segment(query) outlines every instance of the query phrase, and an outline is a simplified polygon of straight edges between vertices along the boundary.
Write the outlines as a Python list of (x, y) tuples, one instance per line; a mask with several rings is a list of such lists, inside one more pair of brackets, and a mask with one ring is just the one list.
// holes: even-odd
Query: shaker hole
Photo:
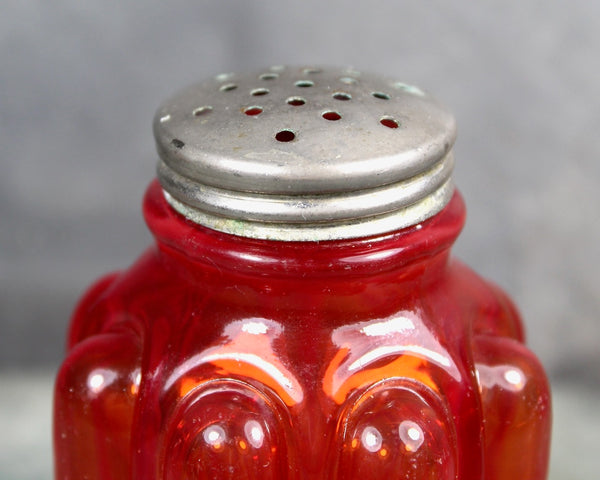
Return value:
[(306, 88), (314, 86), (314, 82), (313, 82), (309, 80), (300, 80), (296, 82), (295, 81), (295, 86), (302, 88)]
[(259, 78), (262, 80), (267, 80), (265, 81), (273, 80), (277, 79), (279, 75), (276, 73), (264, 73), (259, 76)]
[(322, 70), (318, 68), (314, 68), (310, 67), (312, 68), (307, 68), (303, 69), (303, 73), (306, 74), (317, 74), (322, 72)]
[(379, 99), (385, 100), (389, 100), (391, 97), (387, 93), (381, 92), (372, 92), (372, 96)]
[(194, 109), (193, 112), (192, 112), (194, 116), (202, 116), (207, 114), (211, 112), (213, 108), (212, 106), (207, 105)]
[(263, 112), (263, 108), (259, 106), (252, 106), (244, 109), (244, 113), (249, 116), (254, 116), (258, 115)]
[(345, 92), (336, 92), (332, 95), (334, 99), (342, 101), (347, 101), (352, 99), (350, 98), (352, 98), (350, 94)]
[(333, 111), (327, 111), (322, 114), (322, 117), (327, 120), (332, 121), (336, 121), (341, 119), (341, 115), (337, 112)]
[(295, 139), (295, 134), (293, 131), (289, 130), (283, 130), (278, 132), (275, 136), (276, 140), (280, 142), (289, 142)]
[(351, 77), (341, 77), (339, 80), (343, 83), (349, 85), (356, 84), (357, 82), (357, 80), (355, 78)]
[(396, 82), (393, 86), (397, 89), (407, 93), (419, 96), (424, 96), (425, 92), (419, 88), (415, 86), (411, 85), (401, 82)]
[(396, 120), (390, 117), (384, 117), (380, 119), (380, 122), (383, 126), (394, 129), (399, 127), (399, 122)]
[(229, 91), (231, 91), (237, 89), (237, 85), (233, 83), (230, 83), (223, 85), (220, 87), (220, 91), (224, 92)]
[(306, 100), (304, 98), (300, 97), (291, 97), (286, 100), (287, 104), (294, 106), (301, 106), (305, 104), (306, 102)]
[(263, 96), (268, 94), (269, 92), (269, 90), (265, 88), (258, 88), (251, 91), (251, 93), (252, 96)]

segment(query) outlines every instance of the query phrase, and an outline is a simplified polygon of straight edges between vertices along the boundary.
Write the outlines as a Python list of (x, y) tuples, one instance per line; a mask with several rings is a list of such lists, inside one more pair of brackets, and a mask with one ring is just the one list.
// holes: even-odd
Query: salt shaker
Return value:
[(449, 112), (423, 90), (398, 81), (349, 69), (273, 67), (249, 73), (219, 75), (179, 92), (159, 107), (153, 125), (158, 153), (158, 180), (150, 184), (144, 202), (144, 215), (156, 241), (130, 268), (103, 277), (85, 294), (74, 313), (68, 337), (68, 353), (56, 380), (54, 426), (56, 479), (176, 479), (323, 480), (330, 479), (543, 480), (546, 476), (550, 430), (550, 394), (543, 368), (525, 345), (520, 315), (505, 294), (449, 254), (464, 222), (465, 206), (452, 181), (455, 121)]

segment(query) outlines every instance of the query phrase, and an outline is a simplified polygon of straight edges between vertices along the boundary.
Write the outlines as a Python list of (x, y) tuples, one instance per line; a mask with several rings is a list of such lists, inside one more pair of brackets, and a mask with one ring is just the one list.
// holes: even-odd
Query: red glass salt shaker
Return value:
[(451, 180), (455, 126), (452, 116), (419, 88), (352, 70), (274, 67), (263, 71), (239, 75), (221, 75), (182, 91), (161, 106), (153, 123), (159, 156), (158, 181), (149, 185), (143, 212), (157, 242), (129, 269), (101, 278), (81, 300), (71, 323), (67, 354), (56, 381), (54, 438), (56, 479), (286, 479), (543, 480), (546, 474), (550, 429), (550, 399), (546, 377), (535, 356), (523, 345), (523, 330), (516, 310), (505, 294), (450, 256), (450, 249), (464, 222), (464, 205)]

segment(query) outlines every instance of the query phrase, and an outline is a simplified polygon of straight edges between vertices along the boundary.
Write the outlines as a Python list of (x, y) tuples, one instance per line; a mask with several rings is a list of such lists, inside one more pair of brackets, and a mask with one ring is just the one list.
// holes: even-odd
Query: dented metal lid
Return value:
[(290, 241), (312, 241), (371, 236), (417, 224), (440, 211), (448, 203), (453, 191), (451, 176), (453, 164), (451, 150), (456, 134), (454, 117), (437, 102), (418, 88), (396, 81), (350, 69), (277, 67), (241, 74), (223, 74), (182, 90), (159, 108), (153, 123), (159, 157), (158, 176), (168, 202), (179, 212), (195, 222), (216, 230), (248, 237)]

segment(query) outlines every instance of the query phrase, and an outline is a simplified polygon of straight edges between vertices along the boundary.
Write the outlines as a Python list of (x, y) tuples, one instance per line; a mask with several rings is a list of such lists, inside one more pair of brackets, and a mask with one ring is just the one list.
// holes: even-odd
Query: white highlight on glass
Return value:
[(266, 334), (268, 331), (268, 327), (265, 323), (261, 322), (247, 322), (242, 325), (242, 331), (250, 334), (257, 335)]
[(249, 443), (251, 445), (255, 448), (260, 448), (263, 444), (265, 435), (263, 430), (261, 426), (258, 422), (254, 420), (250, 420), (245, 424), (244, 428), (244, 432)]
[(366, 450), (373, 453), (377, 452), (381, 449), (382, 445), (382, 435), (375, 427), (369, 426), (363, 430), (361, 437), (361, 442)]
[(104, 377), (101, 373), (97, 373), (90, 376), (88, 382), (89, 387), (96, 393), (101, 390), (101, 389), (105, 382)]
[(414, 330), (415, 326), (411, 319), (404, 317), (396, 317), (385, 321), (374, 323), (365, 326), (359, 331), (368, 336), (384, 336), (393, 333), (405, 333)]
[(96, 369), (88, 375), (87, 384), (89, 389), (94, 393), (99, 393), (103, 389), (114, 381), (117, 376), (115, 372), (107, 369)]
[(399, 426), (399, 435), (401, 440), (404, 444), (407, 451), (411, 452), (415, 452), (420, 448), (424, 441), (424, 435), (423, 431), (420, 426), (416, 423), (409, 420), (404, 420)]
[(519, 389), (523, 387), (524, 383), (524, 378), (523, 373), (516, 369), (512, 368), (504, 371), (504, 378), (506, 382), (515, 387)]
[(353, 371), (362, 368), (375, 361), (388, 356), (399, 354), (414, 353), (437, 364), (448, 368), (451, 364), (449, 358), (439, 353), (418, 345), (393, 345), (391, 346), (384, 346), (376, 348), (368, 352), (349, 365), (348, 370)]
[(212, 425), (203, 430), (203, 437), (206, 443), (212, 447), (219, 448), (224, 442), (226, 438), (226, 434), (224, 430), (221, 426), (217, 425)]

